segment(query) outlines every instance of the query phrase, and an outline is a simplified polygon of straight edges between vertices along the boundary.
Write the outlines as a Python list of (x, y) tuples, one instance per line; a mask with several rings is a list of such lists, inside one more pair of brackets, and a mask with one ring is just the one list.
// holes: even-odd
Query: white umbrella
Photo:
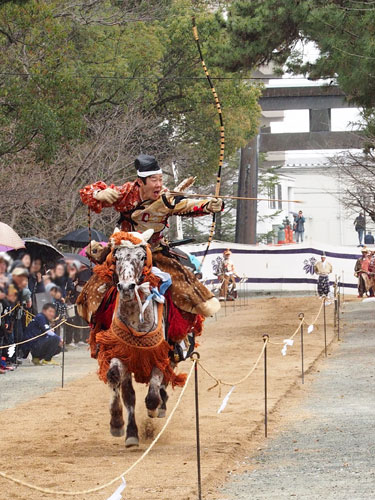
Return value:
[(25, 245), (23, 241), (15, 231), (8, 225), (0, 221), (0, 247), (9, 247), (9, 249), (16, 249), (25, 248)]

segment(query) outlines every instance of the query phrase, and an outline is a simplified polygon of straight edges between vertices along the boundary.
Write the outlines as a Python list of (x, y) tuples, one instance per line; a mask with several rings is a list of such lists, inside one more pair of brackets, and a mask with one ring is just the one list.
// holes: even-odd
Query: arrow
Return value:
[(190, 194), (182, 192), (175, 191), (171, 191), (167, 193), (176, 196), (181, 196), (185, 198), (211, 198), (230, 199), (239, 200), (264, 201), (268, 201), (298, 203), (304, 203), (303, 201), (297, 200), (287, 200), (279, 199), (265, 198), (261, 198), (243, 197), (226, 195), (206, 194)]

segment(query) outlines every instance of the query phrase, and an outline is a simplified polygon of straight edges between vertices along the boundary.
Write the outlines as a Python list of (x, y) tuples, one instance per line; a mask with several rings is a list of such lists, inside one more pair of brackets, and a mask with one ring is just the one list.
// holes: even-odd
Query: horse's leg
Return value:
[(166, 415), (166, 408), (167, 410), (166, 404), (168, 399), (168, 395), (166, 389), (167, 387), (164, 381), (163, 382), (160, 388), (160, 395), (162, 402), (159, 408), (158, 413), (158, 418), (164, 418)]
[(121, 387), (122, 391), (122, 398), (128, 413), (128, 421), (126, 431), (126, 435), (125, 446), (128, 448), (134, 446), (138, 446), (139, 444), (138, 430), (135, 419), (135, 399), (136, 401), (135, 393), (132, 382), (132, 378), (131, 373), (126, 371)]
[(107, 373), (107, 380), (112, 392), (112, 396), (110, 404), (110, 413), (111, 417), (110, 424), (110, 431), (113, 436), (120, 437), (124, 435), (124, 424), (122, 404), (119, 389), (124, 376), (124, 365), (116, 358), (112, 358), (109, 369)]
[(157, 414), (157, 410), (161, 403), (162, 402), (160, 394), (160, 389), (163, 379), (163, 375), (160, 369), (154, 367), (152, 370), (151, 378), (150, 380), (148, 393), (145, 399), (146, 407), (148, 411), (148, 416), (154, 418)]

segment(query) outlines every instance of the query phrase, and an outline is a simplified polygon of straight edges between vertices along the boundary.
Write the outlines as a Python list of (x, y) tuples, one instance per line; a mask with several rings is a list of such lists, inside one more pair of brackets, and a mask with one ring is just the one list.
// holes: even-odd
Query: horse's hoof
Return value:
[(153, 410), (149, 410), (148, 408), (147, 412), (149, 417), (152, 418), (156, 418), (154, 417), (158, 416), (158, 411), (157, 409)]
[(139, 439), (137, 437), (131, 436), (132, 437), (128, 437), (125, 442), (125, 447), (128, 448), (132, 447), (139, 446)]
[(116, 437), (120, 437), (124, 436), (124, 427), (117, 428), (115, 427), (111, 427), (110, 430), (112, 436)]
[(158, 411), (158, 418), (165, 418), (166, 414), (166, 409), (161, 409), (161, 407)]

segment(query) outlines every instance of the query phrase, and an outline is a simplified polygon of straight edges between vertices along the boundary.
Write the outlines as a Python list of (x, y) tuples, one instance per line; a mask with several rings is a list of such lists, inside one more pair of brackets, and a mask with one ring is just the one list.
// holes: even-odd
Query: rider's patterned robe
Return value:
[[(151, 227), (155, 231), (153, 236), (149, 242), (152, 246), (154, 264), (162, 270), (171, 274), (172, 280), (171, 294), (173, 303), (180, 309), (189, 313), (205, 315), (202, 305), (212, 298), (213, 294), (203, 285), (196, 278), (192, 272), (180, 264), (178, 260), (167, 254), (162, 252), (159, 244), (163, 237), (162, 232), (168, 225), (168, 218), (172, 215), (188, 216), (192, 217), (206, 215), (211, 213), (207, 208), (209, 199), (197, 200), (174, 196), (165, 190), (156, 201), (149, 200), (141, 201), (139, 180), (132, 182), (128, 182), (121, 186), (110, 186), (101, 181), (91, 184), (80, 190), (81, 200), (95, 212), (99, 214), (104, 207), (112, 207), (120, 213), (121, 230), (143, 232)], [(121, 197), (113, 204), (98, 201), (93, 197), (96, 191), (105, 189), (111, 187), (120, 193)]]

